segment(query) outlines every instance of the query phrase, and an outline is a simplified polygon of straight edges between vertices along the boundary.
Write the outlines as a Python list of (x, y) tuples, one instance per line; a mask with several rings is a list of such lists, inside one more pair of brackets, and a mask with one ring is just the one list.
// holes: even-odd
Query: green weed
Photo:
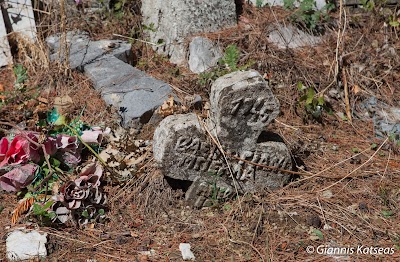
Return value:
[(290, 18), (294, 23), (299, 24), (313, 31), (318, 29), (319, 26), (323, 23), (329, 21), (330, 18), (329, 13), (331, 11), (335, 8), (334, 4), (330, 3), (326, 4), (321, 10), (317, 10), (316, 5), (316, 0), (284, 0), (284, 8), (290, 10), (294, 11)]

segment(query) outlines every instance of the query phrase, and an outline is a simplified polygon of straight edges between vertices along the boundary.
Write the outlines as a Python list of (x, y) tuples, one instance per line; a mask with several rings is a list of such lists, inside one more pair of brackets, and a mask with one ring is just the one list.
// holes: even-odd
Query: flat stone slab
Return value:
[(224, 199), (236, 193), (255, 192), (265, 189), (275, 189), (283, 186), (291, 180), (291, 175), (283, 171), (292, 169), (292, 161), (290, 152), (286, 145), (273, 137), (261, 140), (266, 142), (258, 143), (258, 139), (267, 126), (279, 113), (279, 103), (266, 83), (258, 72), (251, 70), (234, 72), (217, 79), (211, 88), (210, 101), (210, 116), (207, 122), (203, 122), (194, 114), (173, 115), (165, 118), (155, 130), (153, 142), (153, 151), (154, 157), (164, 175), (177, 180), (193, 181), (185, 196), (187, 201), (197, 207), (203, 206), (211, 196)]
[(155, 109), (162, 105), (165, 100), (167, 100), (172, 91), (171, 87), (166, 83), (156, 79), (120, 60), (113, 56), (107, 56), (85, 66), (84, 71), (87, 76), (92, 79), (96, 89), (100, 91), (102, 96), (106, 103), (114, 106), (119, 110), (122, 117), (122, 125), (127, 126), (131, 120), (136, 120), (143, 124), (148, 122)]
[[(116, 40), (107, 40), (91, 41), (87, 33), (76, 31), (67, 33), (66, 39), (68, 44), (69, 62), (72, 69), (77, 69), (83, 72), (93, 81), (95, 89), (99, 91), (107, 104), (112, 105), (117, 108), (122, 119), (122, 126), (134, 125), (136, 127), (148, 122), (156, 108), (162, 105), (172, 93), (171, 87), (165, 82), (158, 80), (135, 68), (128, 63), (130, 59), (131, 51), (131, 45), (127, 42)], [(51, 54), (50, 56), (51, 60), (57, 60), (65, 55), (65, 51), (60, 48), (61, 37), (58, 35), (47, 38), (46, 41), (50, 49)]]
[(186, 48), (184, 42), (186, 37), (205, 32), (213, 32), (236, 25), (236, 11), (235, 0), (220, 0), (216, 1), (200, 0), (182, 0), (168, 1), (168, 5), (164, 0), (143, 0), (141, 9), (143, 17), (143, 24), (150, 28), (148, 32), (150, 36), (150, 41), (155, 44), (162, 43), (154, 48), (160, 53), (169, 56), (172, 63), (181, 64), (186, 64)]
[(279, 48), (281, 49), (288, 48), (297, 48), (315, 46), (321, 42), (321, 37), (314, 36), (300, 30), (291, 25), (287, 25), (275, 24), (270, 27), (271, 31), (268, 36), (268, 40)]
[[(101, 58), (106, 55), (113, 55), (128, 63), (128, 61), (131, 51), (131, 45), (125, 41), (115, 40), (106, 40), (92, 41), (87, 33), (78, 31), (71, 31), (67, 33), (66, 41), (68, 48), (70, 68), (74, 69), (78, 68), (82, 70), (82, 67), (95, 61), (96, 60)], [(65, 57), (65, 52), (62, 47), (60, 50), (60, 45), (61, 35), (47, 37), (46, 41), (51, 51), (50, 59), (53, 61)]]

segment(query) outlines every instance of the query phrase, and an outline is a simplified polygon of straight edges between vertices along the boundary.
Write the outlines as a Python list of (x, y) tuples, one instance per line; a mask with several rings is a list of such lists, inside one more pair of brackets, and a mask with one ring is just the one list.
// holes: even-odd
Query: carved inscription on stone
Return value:
[(235, 100), (230, 103), (231, 108), (230, 113), (232, 116), (236, 116), (238, 117), (243, 116), (250, 115), (250, 120), (249, 118), (248, 123), (252, 123), (259, 122), (266, 123), (270, 118), (272, 114), (276, 107), (276, 103), (270, 101), (266, 101), (266, 99), (258, 97), (259, 98), (240, 98)]
[(238, 151), (237, 150), (241, 148), (250, 148), (254, 145), (263, 129), (279, 114), (279, 103), (273, 94), (267, 83), (256, 71), (245, 71), (243, 72), (235, 72), (224, 76), (216, 80), (211, 89), (211, 95), (210, 99), (211, 107), (211, 113), (210, 126), (213, 130), (213, 134), (218, 137), (225, 148)]
[[(240, 192), (254, 192), (260, 189), (275, 189), (289, 182), (290, 175), (279, 170), (290, 170), (292, 166), (291, 155), (286, 145), (281, 142), (272, 141), (257, 143), (258, 138), (263, 129), (279, 114), (279, 104), (266, 83), (256, 71), (234, 72), (218, 79), (212, 87), (210, 100), (211, 104), (211, 113), (207, 123), (201, 123), (196, 114), (175, 115), (165, 118), (156, 130), (154, 136), (153, 147), (154, 157), (165, 175), (176, 179), (194, 181), (191, 187), (198, 187), (188, 189), (187, 198), (197, 206), (206, 201), (208, 189), (211, 174), (217, 177), (218, 187), (224, 188), (223, 192), (229, 195), (237, 189)], [(204, 129), (204, 124), (221, 144), (224, 154), (219, 149)], [(274, 168), (265, 168), (267, 166)]]

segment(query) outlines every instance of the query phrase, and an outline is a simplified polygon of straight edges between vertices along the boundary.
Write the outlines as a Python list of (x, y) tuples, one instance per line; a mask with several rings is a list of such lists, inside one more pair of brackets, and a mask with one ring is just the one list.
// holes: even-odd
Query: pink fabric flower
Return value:
[(70, 209), (76, 209), (80, 208), (83, 202), (89, 198), (89, 201), (92, 201), (96, 203), (100, 203), (101, 201), (105, 201), (105, 197), (99, 192), (98, 187), (100, 184), (100, 180), (103, 171), (101, 166), (94, 163), (87, 166), (83, 171), (78, 178), (73, 181), (69, 181), (65, 184), (63, 186), (60, 191), (61, 194), (59, 198), (66, 203), (64, 204)]
[(35, 176), (35, 173), (38, 167), (37, 165), (33, 164), (28, 164), (18, 167), (16, 167), (7, 173), (0, 177), (0, 188), (9, 192), (16, 192), (29, 185), (33, 180)]
[(86, 130), (82, 132), (81, 138), (85, 143), (94, 144), (100, 144), (103, 138), (103, 136), (107, 135), (111, 132), (111, 128), (107, 128), (103, 131), (100, 127), (92, 127), (92, 130)]
[(59, 159), (69, 166), (75, 166), (80, 163), (81, 159), (81, 149), (79, 141), (77, 137), (60, 134), (58, 134), (56, 139), (57, 155)]

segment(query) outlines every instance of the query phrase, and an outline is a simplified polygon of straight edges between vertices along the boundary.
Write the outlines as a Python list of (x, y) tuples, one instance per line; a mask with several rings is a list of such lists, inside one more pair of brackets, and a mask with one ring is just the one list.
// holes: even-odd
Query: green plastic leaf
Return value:
[(55, 219), (57, 216), (57, 214), (53, 211), (49, 212), (48, 213), (48, 217), (51, 219)]
[(45, 209), (39, 204), (35, 203), (33, 205), (33, 213), (38, 216), (40, 216), (44, 214), (45, 213)]
[(89, 215), (87, 210), (85, 210), (82, 212), (82, 216), (86, 218), (89, 218)]
[(52, 158), (50, 158), (50, 163), (53, 168), (59, 167), (61, 163), (58, 159)]
[(58, 113), (56, 108), (53, 108), (52, 110), (47, 113), (47, 122), (50, 123), (54, 123), (60, 116), (60, 114)]
[(54, 202), (53, 201), (49, 201), (47, 202), (43, 205), (43, 209), (47, 209), (51, 207), (52, 206)]
[(98, 212), (100, 215), (104, 215), (105, 213), (104, 209), (99, 209)]

